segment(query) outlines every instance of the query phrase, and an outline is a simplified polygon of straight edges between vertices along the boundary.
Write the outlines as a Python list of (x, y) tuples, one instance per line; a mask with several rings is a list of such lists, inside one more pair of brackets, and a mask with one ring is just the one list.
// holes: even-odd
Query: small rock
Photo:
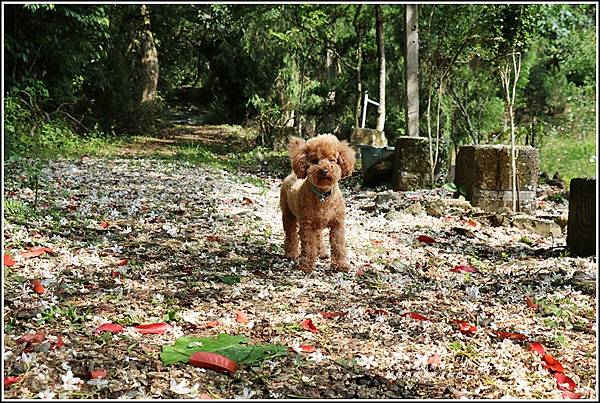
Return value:
[(403, 211), (408, 214), (417, 215), (422, 215), (424, 214), (424, 210), (420, 202), (417, 201), (406, 208)]
[(400, 196), (396, 192), (389, 190), (391, 191), (388, 191), (382, 192), (377, 195), (375, 199), (375, 203), (380, 206), (387, 206), (391, 204), (398, 204), (400, 201)]
[(402, 218), (403, 214), (394, 210), (391, 210), (385, 214), (384, 218), (388, 220), (398, 220)]
[(562, 230), (558, 224), (553, 221), (544, 219), (540, 219), (535, 217), (524, 215), (518, 215), (513, 217), (512, 226), (521, 229), (526, 230), (538, 235), (545, 237), (560, 237), (562, 234)]

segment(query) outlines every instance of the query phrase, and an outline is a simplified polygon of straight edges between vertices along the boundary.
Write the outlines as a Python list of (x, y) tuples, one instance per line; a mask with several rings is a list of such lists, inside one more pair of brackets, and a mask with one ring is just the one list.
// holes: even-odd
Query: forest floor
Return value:
[[(509, 214), (489, 215), (456, 200), (445, 189), (399, 192), (361, 188), (359, 171), (341, 184), (347, 205), (347, 248), (353, 268), (349, 273), (333, 272), (323, 260), (310, 275), (295, 269), (283, 256), (283, 234), (278, 204), (280, 182), (289, 171), (289, 160), (256, 154), (234, 166), (221, 163), (248, 144), (235, 129), (219, 126), (182, 126), (155, 138), (144, 138), (122, 149), (120, 157), (49, 161), (43, 169), (37, 195), (27, 176), (28, 161), (6, 163), (4, 174), (4, 394), (4, 398), (178, 398), (288, 398), (509, 398), (524, 399), (597, 398), (596, 258), (571, 257), (565, 249), (565, 230), (549, 238), (509, 224), (515, 219)], [(245, 336), (250, 345), (274, 344), (283, 346), (284, 355), (273, 354), (243, 364), (230, 375), (181, 363), (164, 365), (160, 353), (182, 336), (214, 337), (218, 335)], [(535, 215), (564, 215), (568, 208), (556, 198), (546, 198), (552, 189), (540, 187)], [(188, 161), (177, 156), (202, 153), (205, 158)]]

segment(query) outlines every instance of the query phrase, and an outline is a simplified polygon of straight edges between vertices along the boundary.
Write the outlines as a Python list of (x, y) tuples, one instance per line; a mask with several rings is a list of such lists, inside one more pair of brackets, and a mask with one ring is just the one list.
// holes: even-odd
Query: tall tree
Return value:
[(419, 81), (418, 74), (418, 6), (414, 4), (407, 4), (405, 7), (405, 72), (406, 78), (405, 82), (406, 106), (405, 110), (406, 120), (406, 135), (411, 136), (419, 136), (419, 89), (418, 85)]
[(154, 38), (150, 24), (150, 14), (148, 9), (144, 3), (140, 8), (143, 21), (143, 28), (140, 36), (141, 38), (142, 55), (141, 66), (142, 90), (141, 101), (143, 103), (154, 102), (156, 99), (157, 88), (159, 76), (159, 65), (158, 54)]
[(379, 103), (376, 129), (380, 131), (384, 131), (386, 113), (385, 106), (385, 90), (386, 86), (385, 55), (384, 28), (383, 14), (381, 5), (375, 5), (376, 29), (377, 50), (379, 70)]

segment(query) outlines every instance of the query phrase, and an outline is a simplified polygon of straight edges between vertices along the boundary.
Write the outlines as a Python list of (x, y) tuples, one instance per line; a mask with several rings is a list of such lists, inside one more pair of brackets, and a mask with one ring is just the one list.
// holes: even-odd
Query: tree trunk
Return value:
[(356, 100), (354, 114), (354, 127), (359, 129), (360, 125), (361, 108), (362, 94), (362, 76), (361, 78), (362, 70), (362, 28), (358, 25), (358, 20), (362, 6), (360, 3), (357, 7), (354, 17), (353, 24), (354, 25), (357, 37), (357, 65), (356, 69), (357, 87)]
[(407, 4), (405, 7), (405, 66), (406, 64), (405, 72), (406, 76), (405, 81), (406, 107), (405, 106), (406, 135), (411, 136), (419, 136), (419, 103), (418, 78), (418, 6), (414, 4)]
[(385, 59), (385, 48), (383, 24), (383, 14), (381, 5), (375, 5), (376, 27), (377, 50), (379, 67), (379, 103), (377, 121), (376, 129), (380, 131), (384, 131), (385, 121), (385, 90), (386, 82)]
[(150, 24), (150, 16), (146, 5), (142, 4), (141, 7), (141, 13), (144, 25), (141, 35), (142, 58), (141, 63), (141, 78), (142, 92), (141, 101), (142, 103), (153, 102), (156, 100), (156, 96), (159, 73), (159, 66), (158, 55)]

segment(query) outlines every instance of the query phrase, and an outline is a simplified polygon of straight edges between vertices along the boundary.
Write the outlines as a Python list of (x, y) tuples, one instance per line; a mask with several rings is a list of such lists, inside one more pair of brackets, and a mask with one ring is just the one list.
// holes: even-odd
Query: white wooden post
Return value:
[(361, 128), (365, 128), (367, 107), (369, 103), (379, 106), (380, 104), (377, 102), (368, 98), (368, 94), (369, 93), (365, 92), (362, 115), (362, 121)]

